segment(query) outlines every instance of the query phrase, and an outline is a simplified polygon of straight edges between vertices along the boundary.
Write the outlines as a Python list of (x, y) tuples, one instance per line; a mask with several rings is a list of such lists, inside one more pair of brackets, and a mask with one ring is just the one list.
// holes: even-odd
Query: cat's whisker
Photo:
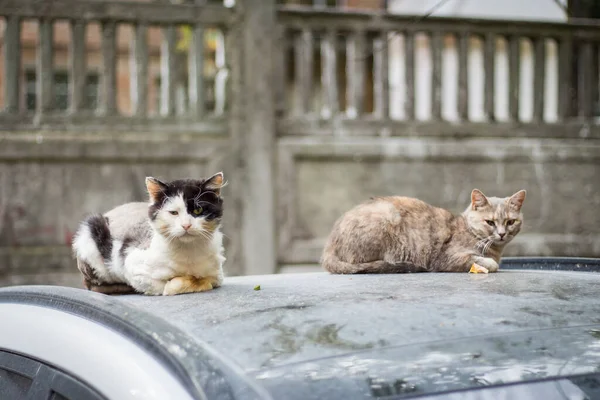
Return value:
[(491, 239), (490, 237), (486, 237), (486, 238), (481, 239), (476, 243), (475, 248), (480, 250), (480, 251), (483, 257), (486, 253), (488, 249), (488, 245), (491, 243)]
[(177, 236), (170, 234), (166, 236), (165, 235), (165, 240), (166, 238), (168, 244), (172, 244), (175, 240), (176, 238), (177, 240)]
[(201, 236), (209, 241), (213, 239), (213, 235), (207, 231), (203, 230), (199, 230), (198, 232), (200, 236)]
[(487, 237), (482, 245), (481, 252), (484, 257), (487, 251), (487, 247), (489, 243), (489, 239)]
[(490, 248), (493, 243), (493, 241), (494, 240), (490, 239), (489, 240), (484, 248), (483, 256), (484, 255), (485, 255)]
[(485, 239), (481, 239), (475, 244), (476, 249), (480, 249), (482, 251), (482, 255), (483, 254), (485, 247), (486, 243), (487, 245), (488, 238), (483, 238)]

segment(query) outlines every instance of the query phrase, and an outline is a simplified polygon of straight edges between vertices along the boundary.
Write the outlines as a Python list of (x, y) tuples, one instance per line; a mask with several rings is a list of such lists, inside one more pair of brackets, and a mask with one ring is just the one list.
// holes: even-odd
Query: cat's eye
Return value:
[(193, 213), (195, 215), (200, 215), (202, 213), (203, 209), (202, 207), (199, 207), (195, 209), (194, 208)]
[(515, 224), (514, 223), (517, 221), (513, 219), (511, 219), (506, 222), (507, 226), (511, 226)]
[(493, 220), (485, 220), (486, 223), (491, 226), (495, 226), (495, 224)]
[(170, 211), (168, 212), (172, 215), (178, 215), (178, 211)]

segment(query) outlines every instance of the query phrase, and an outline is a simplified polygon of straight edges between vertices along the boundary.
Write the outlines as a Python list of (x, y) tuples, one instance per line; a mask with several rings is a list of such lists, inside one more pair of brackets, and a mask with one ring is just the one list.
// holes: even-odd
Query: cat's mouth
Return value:
[(208, 234), (201, 231), (196, 231), (192, 232), (188, 231), (187, 231), (180, 233), (177, 237), (177, 239), (183, 242), (191, 242), (197, 240), (201, 238), (210, 239), (212, 236)]
[(180, 239), (183, 238), (189, 238), (197, 236), (192, 232), (188, 231), (181, 231), (176, 233), (176, 238)]
[(190, 242), (196, 239), (197, 236), (188, 232), (184, 232), (186, 233), (181, 234), (177, 239), (182, 242)]

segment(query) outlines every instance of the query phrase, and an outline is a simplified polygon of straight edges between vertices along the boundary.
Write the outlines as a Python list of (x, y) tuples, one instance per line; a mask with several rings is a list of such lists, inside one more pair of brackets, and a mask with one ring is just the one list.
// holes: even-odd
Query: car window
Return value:
[(24, 356), (2, 351), (0, 351), (0, 399), (19, 400), (23, 399), (40, 400), (76, 400), (80, 399), (93, 400), (102, 400), (106, 399), (90, 386), (65, 372), (54, 367)]
[(25, 397), (30, 388), (33, 380), (13, 372), (5, 370), (0, 366), (0, 398), (13, 399), (17, 399)]

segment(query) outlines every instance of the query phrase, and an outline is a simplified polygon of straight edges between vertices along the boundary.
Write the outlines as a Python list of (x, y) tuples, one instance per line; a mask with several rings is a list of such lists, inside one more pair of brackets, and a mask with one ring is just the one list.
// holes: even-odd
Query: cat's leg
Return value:
[(91, 290), (92, 286), (97, 285), (101, 283), (90, 264), (78, 258), (77, 259), (77, 266), (83, 277), (83, 283), (86, 289)]
[(188, 276), (174, 277), (166, 284), (162, 295), (172, 295), (208, 291), (220, 287), (224, 279), (222, 270), (220, 267), (216, 275), (199, 278)]
[(217, 288), (221, 286), (222, 284), (223, 279), (222, 275), (219, 279), (219, 277), (210, 277), (206, 278), (209, 279), (213, 287), (213, 288)]
[(478, 265), (485, 268), (491, 273), (497, 272), (499, 268), (498, 264), (494, 259), (486, 257), (476, 256), (474, 257), (473, 258), (473, 262)]
[(226, 259), (221, 253), (216, 259), (211, 262), (209, 270), (211, 270), (210, 275), (201, 277), (187, 276), (181, 276), (170, 279), (165, 286), (163, 293), (163, 295), (174, 295), (188, 293), (201, 292), (208, 291), (221, 286), (224, 278), (222, 267), (225, 260)]
[(222, 268), (225, 258), (222, 254), (218, 254), (216, 258), (209, 261), (205, 264), (199, 266), (199, 273), (205, 276), (194, 276), (190, 275), (174, 277), (168, 281), (164, 288), (163, 295), (172, 295), (208, 291), (221, 286), (224, 278)]
[(442, 267), (438, 272), (468, 272), (473, 264), (476, 264), (489, 272), (497, 272), (498, 268), (498, 265), (495, 260), (486, 257), (482, 257), (470, 251), (452, 251), (452, 253), (445, 261), (441, 263)]
[(221, 286), (224, 279), (224, 276), (223, 271), (221, 266), (220, 266), (217, 272), (214, 276), (208, 276), (207, 279), (210, 279), (211, 285), (212, 283), (213, 288), (217, 288)]
[(214, 278), (210, 277), (206, 278), (198, 278), (191, 276), (181, 276), (179, 277), (175, 277), (168, 281), (165, 286), (162, 294), (166, 296), (188, 293), (201, 292), (212, 290), (213, 288), (219, 286), (213, 286), (213, 283), (217, 283)]
[(128, 280), (130, 285), (134, 288), (136, 292), (141, 293), (147, 295), (160, 295), (163, 293), (165, 286), (167, 282), (163, 280), (154, 279), (147, 273), (136, 273), (128, 275)]
[(83, 276), (83, 281), (84, 287), (88, 290), (95, 292), (109, 295), (118, 294), (132, 294), (137, 292), (130, 285), (123, 283), (106, 283), (99, 279), (91, 266), (84, 261), (77, 259), (77, 265)]
[(146, 250), (134, 249), (128, 254), (123, 267), (124, 271), (124, 275), (128, 284), (132, 287), (139, 293), (150, 295), (161, 295), (163, 292), (168, 279), (162, 276), (161, 269), (168, 270), (157, 263), (152, 263), (148, 259)]

